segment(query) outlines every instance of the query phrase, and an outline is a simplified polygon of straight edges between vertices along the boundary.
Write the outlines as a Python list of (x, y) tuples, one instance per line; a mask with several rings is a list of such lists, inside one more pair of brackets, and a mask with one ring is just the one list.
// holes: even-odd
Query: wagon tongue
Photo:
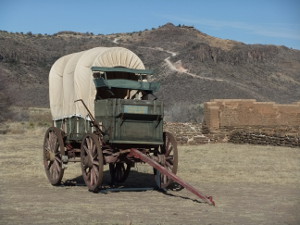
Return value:
[(137, 149), (132, 148), (131, 150), (130, 148), (130, 156), (136, 158), (137, 158), (148, 164), (159, 171), (163, 174), (167, 176), (171, 179), (179, 184), (197, 196), (210, 205), (216, 206), (215, 205), (215, 203), (212, 197), (213, 196), (206, 196), (198, 190), (189, 184), (167, 169), (154, 160), (147, 156)]

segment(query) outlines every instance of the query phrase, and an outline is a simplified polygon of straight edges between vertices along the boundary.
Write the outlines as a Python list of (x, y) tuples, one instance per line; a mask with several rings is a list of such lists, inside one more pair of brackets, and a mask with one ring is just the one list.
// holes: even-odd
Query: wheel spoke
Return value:
[(97, 151), (96, 146), (92, 141), (91, 150), (91, 155), (93, 158), (97, 156), (96, 151)]
[(163, 180), (162, 178), (162, 183), (165, 184), (167, 183), (167, 176), (165, 175), (162, 176)]
[(87, 168), (86, 174), (87, 180), (89, 180), (90, 182), (91, 178), (91, 172), (90, 168)]
[(55, 159), (60, 165), (62, 162), (60, 158), (58, 157), (60, 156), (56, 156)]
[(54, 152), (55, 154), (59, 153), (59, 148), (60, 146), (58, 142), (56, 142)]
[(48, 165), (47, 166), (47, 170), (50, 170), (54, 161), (49, 161)]
[(87, 137), (85, 140), (86, 145), (87, 143), (87, 148), (89, 152), (90, 147), (91, 149), (90, 144), (90, 139)]
[(171, 168), (171, 170), (173, 166), (173, 162), (166, 161), (166, 166), (167, 168)]
[(86, 154), (89, 155), (90, 154), (88, 148), (84, 145), (83, 144), (83, 149), (84, 149)]
[(51, 150), (50, 145), (49, 138), (48, 140), (47, 138), (46, 143), (44, 146), (45, 150), (50, 151)]
[(93, 156), (92, 155), (92, 160), (97, 160), (98, 157), (97, 150)]
[(93, 165), (98, 166), (99, 166), (99, 162), (95, 160), (93, 161)]
[(48, 141), (48, 145), (51, 151), (53, 149), (52, 146), (52, 144), (53, 138), (51, 133), (49, 133)]
[(93, 187), (94, 183), (94, 171), (95, 170), (91, 169), (90, 174), (91, 174), (90, 179), (90, 183)]
[(166, 137), (166, 144), (167, 142), (166, 151), (168, 151), (169, 150), (171, 142), (170, 141), (168, 137)]
[(170, 155), (170, 154), (173, 150), (173, 146), (171, 146), (167, 149), (166, 150), (165, 157), (166, 155), (166, 157)]
[(174, 155), (170, 155), (166, 157), (166, 161), (170, 162), (171, 164), (174, 160)]
[(121, 170), (123, 174), (125, 170), (125, 165), (123, 163), (119, 165), (121, 166), (119, 166), (120, 168), (120, 172)]
[(55, 146), (57, 143), (57, 138), (54, 132), (51, 132), (50, 135), (50, 139), (49, 137), (50, 141), (50, 148), (53, 152), (55, 150)]
[(54, 164), (54, 168), (57, 173), (59, 172), (61, 167), (59, 163), (57, 162), (59, 161), (54, 161), (53, 166)]
[(99, 171), (98, 173), (99, 168), (97, 166), (93, 165), (94, 174), (95, 178), (95, 184), (96, 182), (97, 181), (99, 176)]
[(58, 176), (58, 171), (56, 163), (54, 162), (51, 167), (51, 173), (52, 171), (51, 176), (54, 178), (52, 179), (56, 179)]

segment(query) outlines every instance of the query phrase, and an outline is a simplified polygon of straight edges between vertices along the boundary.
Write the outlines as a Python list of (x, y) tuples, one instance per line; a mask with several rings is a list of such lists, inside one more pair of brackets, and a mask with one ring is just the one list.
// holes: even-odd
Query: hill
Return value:
[(4, 112), (8, 105), (21, 106), (49, 107), (48, 94), (48, 74), (52, 64), (63, 55), (88, 49), (98, 46), (121, 46), (129, 49), (136, 53), (143, 61), (146, 67), (154, 70), (156, 74), (154, 78), (162, 83), (162, 88), (156, 95), (165, 102), (167, 120), (176, 121), (194, 121), (200, 120), (199, 111), (203, 102), (216, 98), (254, 98), (258, 101), (274, 101), (278, 103), (288, 103), (299, 101), (300, 91), (300, 51), (281, 46), (267, 45), (248, 45), (237, 41), (225, 40), (207, 35), (189, 26), (177, 26), (169, 23), (156, 29), (130, 33), (124, 33), (105, 35), (95, 35), (91, 33), (81, 33), (69, 31), (60, 32), (53, 35), (11, 33), (0, 31), (0, 104), (1, 116), (5, 117)]

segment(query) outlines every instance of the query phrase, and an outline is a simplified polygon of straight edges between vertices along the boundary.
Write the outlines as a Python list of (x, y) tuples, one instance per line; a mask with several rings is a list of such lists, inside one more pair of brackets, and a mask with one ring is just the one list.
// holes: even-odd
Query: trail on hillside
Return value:
[[(259, 99), (265, 100), (267, 101), (268, 99), (261, 95), (256, 91), (248, 89), (250, 87), (246, 85), (235, 81), (222, 79), (220, 78), (214, 78), (202, 76), (201, 75), (189, 72), (189, 70), (181, 65), (176, 67), (172, 61), (171, 60), (172, 57), (176, 57), (178, 54), (178, 52), (176, 52), (169, 50), (164, 49), (161, 47), (154, 47), (138, 46), (138, 48), (150, 49), (152, 50), (164, 52), (169, 54), (171, 55), (167, 57), (163, 60), (167, 66), (171, 71), (174, 71), (187, 76), (202, 80), (210, 81), (215, 82), (223, 82), (233, 86), (243, 91), (244, 92), (251, 94), (250, 95), (255, 97)], [(115, 44), (119, 44), (119, 38), (115, 38), (111, 41)]]
[(188, 73), (188, 69), (187, 69), (182, 66), (176, 67), (172, 62), (170, 59), (173, 57), (177, 56), (177, 54), (179, 53), (168, 50), (166, 50), (160, 47), (153, 48), (149, 47), (141, 47), (143, 48), (147, 48), (149, 49), (161, 51), (169, 54), (171, 55), (164, 59), (165, 64), (167, 65), (170, 70), (177, 72), (184, 75), (187, 75), (194, 78), (203, 80), (219, 82), (223, 82), (233, 85), (243, 91), (248, 93), (253, 96), (256, 96), (261, 99), (266, 99), (263, 96), (258, 94), (257, 92), (250, 90), (248, 86), (244, 84), (230, 80), (226, 80), (218, 78), (213, 78), (201, 76), (201, 75), (189, 72)]
[(112, 42), (116, 44), (119, 44), (118, 40), (119, 42), (119, 38), (114, 38), (114, 40)]
[(171, 57), (174, 57), (178, 55), (178, 54), (179, 53), (168, 50), (166, 50), (160, 47), (156, 47), (154, 48), (150, 47), (146, 47), (140, 46), (140, 48), (146, 48), (148, 49), (160, 51), (170, 54), (171, 55), (164, 59), (164, 61), (170, 70), (175, 71), (179, 73), (188, 75), (194, 78), (206, 80), (213, 81), (222, 82), (226, 82), (225, 80), (217, 78), (212, 78), (206, 77), (196, 74), (188, 72), (188, 69), (187, 69), (183, 67), (177, 67), (170, 61)]

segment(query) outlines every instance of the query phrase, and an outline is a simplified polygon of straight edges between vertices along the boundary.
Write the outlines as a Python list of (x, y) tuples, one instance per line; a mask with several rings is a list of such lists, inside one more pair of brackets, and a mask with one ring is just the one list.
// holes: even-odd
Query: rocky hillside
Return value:
[(300, 91), (300, 51), (287, 48), (283, 46), (265, 45), (247, 45), (238, 41), (225, 40), (210, 36), (188, 26), (175, 26), (171, 24), (167, 24), (158, 28), (139, 32), (104, 35), (95, 35), (91, 33), (62, 32), (52, 35), (13, 33), (9, 33), (5, 31), (0, 31), (0, 104), (1, 116), (5, 117), (4, 112), (8, 105), (23, 106), (33, 106), (48, 107), (48, 74), (51, 66), (57, 58), (63, 55), (88, 49), (98, 46), (120, 46), (128, 48), (137, 54), (144, 62), (147, 68), (153, 69), (157, 75), (153, 78), (162, 82), (162, 88), (156, 95), (165, 102), (166, 110), (166, 119), (172, 121), (201, 121), (201, 116), (202, 103), (214, 98), (254, 98), (258, 101), (274, 101), (278, 103), (288, 103), (299, 101)]

